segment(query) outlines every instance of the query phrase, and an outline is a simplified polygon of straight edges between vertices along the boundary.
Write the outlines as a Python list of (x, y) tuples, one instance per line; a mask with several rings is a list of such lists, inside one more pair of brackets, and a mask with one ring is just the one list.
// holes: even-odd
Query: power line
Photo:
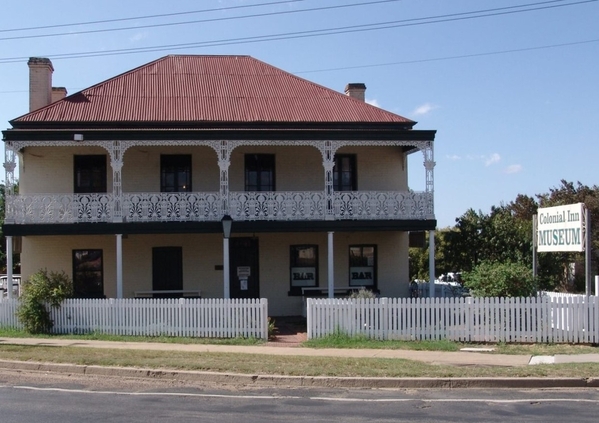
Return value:
[(434, 58), (418, 59), (394, 62), (383, 63), (352, 66), (332, 68), (300, 71), (294, 71), (293, 74), (301, 74), (326, 72), (375, 67), (382, 67), (409, 64), (424, 63), (428, 62), (452, 60), (495, 55), (505, 54), (538, 50), (565, 47), (599, 42), (599, 39), (592, 39), (590, 40), (586, 40), (567, 43), (556, 44), (524, 48), (503, 50), (498, 51), (449, 56)]
[[(556, 44), (516, 49), (512, 49), (478, 53), (432, 58), (418, 59), (383, 63), (341, 67), (333, 68), (296, 71), (290, 72), (294, 74), (303, 74), (325, 72), (331, 72), (345, 70), (358, 69), (376, 67), (382, 67), (431, 62), (440, 61), (455, 60), (478, 57), (506, 54), (530, 51), (556, 48), (595, 43), (599, 43), (599, 39), (595, 39)], [(14, 90), (10, 91), (0, 91), (0, 94), (8, 94), (29, 92), (26, 90)]]
[(136, 20), (185, 15), (214, 12), (216, 11), (220, 12), (238, 9), (259, 7), (264, 6), (301, 2), (306, 0), (285, 0), (267, 3), (263, 3), (248, 5), (243, 5), (219, 8), (207, 9), (172, 13), (149, 15), (125, 18), (120, 18), (103, 20), (80, 22), (61, 24), (31, 27), (7, 29), (0, 29), (0, 33), (7, 32), (13, 32), (34, 30), (47, 29), (66, 27), (90, 25)]
[[(384, 3), (396, 2), (402, 0), (376, 0), (378, 1), (365, 2), (342, 5), (310, 8), (306, 9), (261, 13), (239, 16), (232, 16), (188, 21), (152, 24), (114, 28), (109, 28), (80, 31), (44, 34), (27, 35), (7, 37), (0, 38), (0, 41), (18, 40), (38, 38), (42, 38), (111, 32), (151, 28), (175, 26), (243, 19), (289, 14), (310, 12), (369, 5)], [(490, 9), (479, 11), (469, 12), (420, 18), (415, 18), (412, 20), (426, 20), (441, 17), (455, 16), (473, 14), (492, 11), (497, 11), (513, 9), (519, 9), (527, 7), (555, 3), (559, 3), (571, 0), (549, 0), (547, 1)], [(554, 6), (560, 7), (578, 4), (580, 3), (570, 3), (568, 4)], [(203, 11), (194, 11), (190, 12), (180, 12), (176, 14), (189, 13), (198, 13)], [(221, 9), (208, 9), (206, 11), (223, 10), (228, 8)], [(287, 3), (285, 2), (279, 2), (277, 3), (264, 3), (269, 4)], [(169, 16), (174, 14), (165, 14), (164, 16)], [(98, 22), (110, 22), (108, 21), (95, 21)], [(592, 2), (598, 0), (586, 0)], [(125, 18), (127, 20), (136, 18)], [(293, 0), (296, 1), (306, 1), (304, 0)], [(162, 15), (150, 15), (153, 16), (160, 16)], [(6, 31), (0, 30), (0, 33)]]
[[(55, 60), (106, 56), (153, 52), (168, 50), (177, 50), (238, 44), (243, 44), (303, 38), (350, 33), (370, 31), (393, 28), (415, 26), (497, 16), (570, 6), (595, 2), (599, 0), (585, 0), (564, 4), (549, 4), (564, 1), (562, 0), (548, 1), (523, 5), (458, 13), (421, 18), (416, 18), (370, 24), (366, 24), (323, 29), (257, 36), (188, 43), (183, 43), (159, 46), (140, 47), (127, 49), (120, 49), (48, 55), (43, 55)], [(13, 63), (27, 59), (27, 57), (14, 57), (10, 58), (0, 58), (0, 63)], [(513, 10), (511, 9), (527, 7), (529, 8), (522, 10)]]
[[(29, 39), (36, 38), (44, 38), (62, 36), (67, 36), (98, 33), (122, 31), (129, 30), (137, 30), (150, 28), (176, 26), (185, 25), (243, 19), (272, 16), (288, 14), (301, 13), (328, 10), (385, 3), (395, 2), (403, 0), (378, 0), (376, 1), (322, 7), (318, 7), (303, 9), (261, 13), (239, 16), (233, 16), (205, 19), (189, 21), (151, 24), (116, 28), (108, 28), (82, 31), (29, 35), (6, 37), (0, 38), (0, 41)], [(552, 0), (555, 1), (566, 1), (564, 0)], [(210, 9), (213, 10), (224, 10), (222, 9)], [(297, 1), (306, 1), (304, 0), (294, 0)], [(288, 3), (286, 2), (278, 2), (281, 3)], [(274, 3), (266, 3), (269, 4), (276, 4)]]

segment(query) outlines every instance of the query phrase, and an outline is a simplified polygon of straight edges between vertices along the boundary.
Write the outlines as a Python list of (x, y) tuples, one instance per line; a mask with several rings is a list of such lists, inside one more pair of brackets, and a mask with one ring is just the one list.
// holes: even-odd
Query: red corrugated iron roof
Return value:
[(342, 123), (399, 123), (414, 124), (411, 120), (383, 110), (296, 76), (248, 56), (217, 56), (169, 55), (100, 83), (47, 106), (15, 119), (13, 123), (119, 122), (231, 122), (240, 123), (259, 122), (294, 123), (299, 122)]

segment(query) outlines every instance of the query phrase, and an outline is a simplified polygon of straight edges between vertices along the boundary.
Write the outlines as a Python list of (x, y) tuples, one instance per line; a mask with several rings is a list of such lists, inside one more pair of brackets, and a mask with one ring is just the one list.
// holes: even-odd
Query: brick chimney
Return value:
[(36, 110), (49, 104), (52, 102), (52, 74), (54, 69), (50, 60), (46, 58), (37, 58), (33, 57), (28, 60), (29, 72), (29, 111)]
[(63, 99), (67, 95), (67, 91), (65, 87), (52, 87), (52, 92), (51, 99), (52, 103), (59, 100)]
[(366, 87), (364, 83), (349, 83), (348, 85), (347, 83), (345, 90), (345, 94), (351, 97), (364, 102), (365, 100), (365, 95)]

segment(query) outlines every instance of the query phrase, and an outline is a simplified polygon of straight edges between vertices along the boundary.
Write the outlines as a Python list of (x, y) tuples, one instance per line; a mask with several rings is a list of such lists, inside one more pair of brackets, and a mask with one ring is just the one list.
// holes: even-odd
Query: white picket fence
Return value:
[[(266, 299), (156, 299), (137, 298), (133, 299), (66, 299), (59, 308), (51, 309), (51, 317), (54, 322), (53, 333), (64, 334), (98, 333), (120, 335), (155, 336), (161, 335), (174, 336), (219, 338), (252, 337), (263, 339), (268, 339), (268, 305)], [(3, 327), (22, 328), (22, 324), (16, 319), (17, 299), (1, 299), (0, 304), (0, 323)]]
[(424, 340), (449, 340), (467, 342), (552, 343), (599, 343), (599, 298), (580, 296), (551, 298), (544, 296), (527, 298), (432, 298), (320, 299), (309, 298), (307, 304), (307, 321), (308, 339), (318, 338), (338, 333), (346, 334), (350, 336), (363, 335), (371, 339)]

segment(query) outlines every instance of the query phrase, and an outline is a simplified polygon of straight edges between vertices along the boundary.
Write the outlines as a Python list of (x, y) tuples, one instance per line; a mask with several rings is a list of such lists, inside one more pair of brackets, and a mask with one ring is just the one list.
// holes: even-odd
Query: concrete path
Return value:
[(279, 346), (275, 343), (257, 346), (161, 343), (145, 342), (124, 342), (43, 338), (0, 338), (0, 344), (36, 345), (43, 346), (61, 346), (114, 349), (156, 350), (165, 351), (212, 352), (294, 356), (348, 357), (393, 358), (419, 361), (431, 364), (441, 364), (463, 366), (506, 366), (510, 367), (546, 363), (599, 362), (599, 354), (563, 355), (558, 355), (554, 357), (540, 356), (542, 359), (528, 355), (518, 355), (496, 354), (469, 349), (465, 351), (454, 352), (378, 349), (320, 349), (300, 347)]

